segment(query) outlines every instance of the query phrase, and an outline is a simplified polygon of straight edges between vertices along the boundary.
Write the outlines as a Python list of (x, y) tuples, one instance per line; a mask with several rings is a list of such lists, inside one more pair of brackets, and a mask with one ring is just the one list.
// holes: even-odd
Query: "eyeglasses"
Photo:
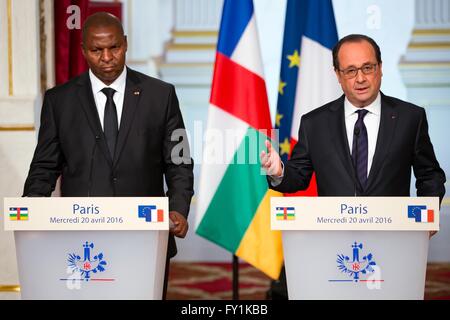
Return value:
[(361, 70), (364, 75), (368, 75), (374, 73), (376, 70), (376, 66), (379, 64), (366, 64), (359, 68), (352, 67), (342, 70), (338, 69), (339, 71), (343, 73), (344, 77), (347, 79), (351, 79), (356, 77), (358, 73), (359, 70)]

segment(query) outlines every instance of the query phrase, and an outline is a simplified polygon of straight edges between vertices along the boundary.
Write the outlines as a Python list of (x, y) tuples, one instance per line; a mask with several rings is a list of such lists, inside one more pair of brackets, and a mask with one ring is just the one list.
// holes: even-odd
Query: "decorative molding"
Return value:
[(189, 30), (185, 30), (183, 31), (173, 31), (172, 33), (173, 37), (218, 37), (218, 31), (212, 31), (214, 30), (208, 31), (201, 31)]
[(18, 285), (0, 285), (0, 292), (20, 292), (20, 286)]
[(45, 0), (39, 0), (39, 32), (40, 38), (39, 36), (40, 44), (40, 77), (41, 93), (45, 92), (47, 88), (47, 36), (45, 32), (45, 26), (46, 22), (45, 17)]
[(178, 67), (187, 68), (193, 68), (208, 67), (212, 67), (215, 65), (212, 63), (185, 63), (179, 62), (181, 63), (158, 63), (158, 67), (165, 68), (180, 68)]
[[(437, 88), (450, 88), (450, 84), (429, 83), (423, 82), (418, 82), (416, 83), (407, 83), (404, 85), (408, 88), (421, 88), (426, 89), (426, 88), (430, 89)], [(450, 100), (438, 100), (434, 99), (434, 101), (441, 101), (441, 104), (449, 104), (450, 102)]]
[(401, 67), (413, 67), (432, 68), (439, 68), (450, 67), (450, 62), (433, 61), (427, 62), (413, 62), (409, 61), (411, 62), (403, 62), (401, 63)]
[(180, 31), (189, 31), (193, 30), (206, 31), (218, 29), (223, 4), (223, 0), (175, 0), (175, 30)]
[(448, 42), (424, 42), (420, 43), (410, 43), (408, 46), (408, 48), (415, 49), (450, 49), (450, 43)]
[(0, 126), (0, 132), (11, 131), (35, 131), (35, 127), (34, 126), (22, 125), (9, 125), (7, 126), (4, 125)]
[(13, 60), (12, 53), (12, 0), (7, 0), (7, 16), (8, 48), (8, 84), (9, 84), (8, 88), (9, 96), (13, 96), (14, 92), (13, 87), (13, 65), (12, 58)]
[(169, 50), (216, 50), (216, 45), (214, 44), (184, 44), (170, 43), (167, 48)]
[(415, 22), (416, 26), (420, 29), (428, 29), (433, 26), (437, 29), (446, 28), (450, 26), (450, 15), (448, 14), (450, 5), (448, 0), (416, 0), (415, 3), (416, 12), (415, 15)]
[(413, 31), (413, 36), (416, 35), (450, 35), (450, 30), (448, 29), (416, 29), (414, 30)]

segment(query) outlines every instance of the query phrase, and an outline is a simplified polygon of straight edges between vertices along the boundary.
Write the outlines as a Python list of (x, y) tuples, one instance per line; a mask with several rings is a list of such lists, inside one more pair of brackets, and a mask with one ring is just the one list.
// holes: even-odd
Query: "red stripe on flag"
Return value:
[[(302, 191), (298, 191), (294, 193), (283, 194), (286, 196), (308, 196), (313, 197), (318, 195), (316, 177), (314, 172), (313, 174), (310, 183), (307, 189)], [(297, 140), (291, 138), (291, 154), (293, 149), (297, 142)]]
[(90, 281), (105, 282), (111, 282), (116, 280), (114, 279), (90, 279)]
[(163, 211), (164, 213), (163, 209), (158, 209), (157, 212), (157, 221), (159, 222), (163, 222)]
[(17, 209), (17, 220), (19, 220), (20, 222), (21, 218), (20, 213), (21, 209), (19, 206)]
[(431, 223), (434, 222), (434, 210), (428, 210), (428, 218), (427, 222)]
[(287, 220), (287, 209), (288, 208), (284, 207), (284, 220)]
[(264, 79), (236, 63), (224, 55), (218, 52), (216, 55), (215, 67), (210, 102), (216, 106), (249, 124), (253, 129), (264, 129), (269, 130), (272, 128), (266, 88)]

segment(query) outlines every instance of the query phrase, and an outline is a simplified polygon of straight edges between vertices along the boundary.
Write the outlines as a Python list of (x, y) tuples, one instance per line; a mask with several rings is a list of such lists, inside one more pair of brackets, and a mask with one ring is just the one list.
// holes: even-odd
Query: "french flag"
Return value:
[(426, 223), (433, 223), (434, 221), (434, 210), (427, 209), (427, 207), (426, 206), (422, 206), (418, 205), (420, 206), (408, 206), (408, 218), (411, 218), (415, 220), (415, 222)]
[(421, 212), (420, 217), (420, 221), (416, 218), (416, 222), (422, 222), (430, 223), (434, 222), (434, 210), (422, 209)]
[(146, 222), (163, 222), (164, 220), (164, 211), (163, 209), (159, 209), (154, 205), (141, 205), (143, 206), (138, 206), (138, 216), (141, 218), (145, 218)]
[[(288, 0), (287, 5), (283, 45), (276, 119), (276, 127), (279, 131), (280, 147), (280, 155), (283, 161), (287, 161), (294, 146), (303, 137), (298, 137), (300, 122), (303, 115), (335, 99), (343, 94), (335, 75), (332, 60), (332, 49), (338, 41), (338, 37), (333, 8), (332, 0)], [(294, 195), (316, 196), (318, 192), (314, 175), (308, 189)]]

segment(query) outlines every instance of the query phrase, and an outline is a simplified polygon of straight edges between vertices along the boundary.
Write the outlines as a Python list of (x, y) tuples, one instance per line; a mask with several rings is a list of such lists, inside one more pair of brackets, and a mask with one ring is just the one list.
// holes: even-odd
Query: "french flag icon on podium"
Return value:
[(146, 223), (147, 222), (163, 222), (164, 220), (164, 210), (162, 209), (158, 209), (157, 206), (153, 205), (139, 205), (138, 208), (138, 214), (139, 218), (145, 218)]
[(408, 218), (415, 219), (415, 222), (426, 223), (430, 223), (434, 222), (434, 210), (426, 209), (428, 208), (424, 205), (415, 205), (411, 206), (408, 206)]

